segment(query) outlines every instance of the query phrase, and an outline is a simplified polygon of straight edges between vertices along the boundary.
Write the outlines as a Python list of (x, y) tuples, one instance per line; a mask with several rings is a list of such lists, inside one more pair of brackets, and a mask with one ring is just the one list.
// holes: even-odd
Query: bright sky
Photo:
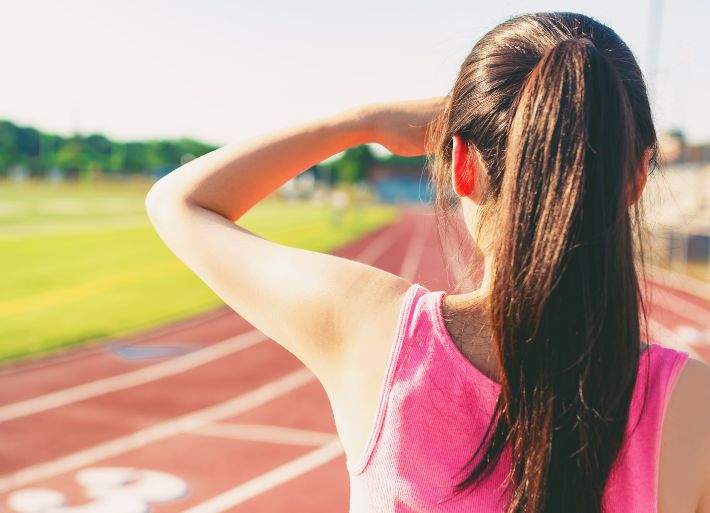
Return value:
[(649, 81), (649, 15), (651, 3), (663, 3), (657, 88), (651, 92), (658, 131), (680, 126), (692, 142), (710, 141), (710, 103), (706, 97), (710, 87), (710, 42), (707, 32), (710, 2), (699, 0), (489, 1), (415, 0), (339, 2), (330, 0), (268, 1), (222, 0), (131, 0), (119, 1), (63, 0), (0, 0), (0, 46), (3, 50), (0, 117), (61, 134), (99, 132), (120, 140), (187, 136), (218, 144), (256, 135), (365, 103), (414, 99), (442, 95), (450, 90), (461, 62), (481, 35), (512, 14), (544, 10), (571, 10), (591, 15), (612, 27), (630, 45)]

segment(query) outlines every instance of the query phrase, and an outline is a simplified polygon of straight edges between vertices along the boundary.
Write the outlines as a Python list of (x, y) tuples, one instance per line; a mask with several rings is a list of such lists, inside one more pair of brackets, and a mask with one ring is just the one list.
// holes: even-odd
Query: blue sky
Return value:
[[(649, 69), (649, 14), (652, 1), (452, 1), (372, 1), (344, 2), (307, 0), (271, 2), (207, 0), (44, 1), (28, 0), (1, 0), (0, 43), (3, 53), (0, 117), (63, 134), (101, 132), (120, 140), (188, 136), (219, 144), (257, 135), (364, 103), (413, 99), (447, 94), (453, 83), (459, 66), (477, 39), (502, 20), (517, 13), (545, 10), (570, 10), (588, 14), (611, 26), (630, 46), (646, 74)], [(710, 87), (710, 45), (706, 25), (710, 15), (710, 2), (698, 0), (664, 0), (657, 86), (651, 92), (657, 129), (682, 128), (692, 142), (710, 141), (710, 104), (706, 95)]]

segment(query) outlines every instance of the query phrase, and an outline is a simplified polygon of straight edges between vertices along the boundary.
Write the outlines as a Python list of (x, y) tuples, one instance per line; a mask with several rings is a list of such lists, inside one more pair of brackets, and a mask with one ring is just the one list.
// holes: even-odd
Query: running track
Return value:
[[(293, 355), (259, 333), (226, 306), (213, 312), (120, 341), (110, 341), (29, 364), (0, 368), (0, 511), (11, 513), (52, 513), (63, 496), (69, 506), (60, 512), (94, 513), (171, 512), (196, 513), (289, 511), (310, 513), (347, 511), (349, 494), (345, 457), (337, 437), (327, 396), (315, 378)], [(388, 270), (434, 290), (448, 290), (461, 269), (455, 264), (448, 272), (443, 263), (431, 207), (404, 207), (400, 219), (334, 252)], [(710, 302), (664, 286), (652, 286), (652, 341), (689, 351), (695, 357), (710, 363)], [(95, 468), (120, 467), (102, 475)], [(144, 473), (133, 475), (119, 468), (132, 468)]]

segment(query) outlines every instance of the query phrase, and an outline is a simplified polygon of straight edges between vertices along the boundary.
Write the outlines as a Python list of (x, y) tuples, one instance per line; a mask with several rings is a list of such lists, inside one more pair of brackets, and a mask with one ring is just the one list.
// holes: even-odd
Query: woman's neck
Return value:
[[(498, 366), (496, 361), (494, 343), (488, 313), (487, 302), (489, 294), (487, 288), (479, 288), (471, 292), (444, 296), (442, 304), (442, 312), (446, 327), (452, 340), (462, 353), (477, 367), (493, 380), (498, 381)], [(645, 341), (641, 341), (641, 355), (649, 346)]]

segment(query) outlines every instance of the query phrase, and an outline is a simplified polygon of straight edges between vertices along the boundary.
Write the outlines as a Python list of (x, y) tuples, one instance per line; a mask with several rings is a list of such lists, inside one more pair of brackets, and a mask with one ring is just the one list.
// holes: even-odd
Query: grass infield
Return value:
[[(121, 336), (212, 309), (222, 304), (221, 300), (168, 250), (154, 231), (146, 216), (144, 202), (150, 183), (142, 181), (127, 183), (60, 184), (0, 182), (0, 344), (0, 362), (43, 353), (75, 344)], [(327, 252), (391, 221), (398, 215), (396, 207), (366, 202), (346, 210), (339, 224), (334, 224), (331, 205), (281, 201), (272, 195), (250, 211), (237, 223), (263, 237), (279, 243), (316, 251)]]

